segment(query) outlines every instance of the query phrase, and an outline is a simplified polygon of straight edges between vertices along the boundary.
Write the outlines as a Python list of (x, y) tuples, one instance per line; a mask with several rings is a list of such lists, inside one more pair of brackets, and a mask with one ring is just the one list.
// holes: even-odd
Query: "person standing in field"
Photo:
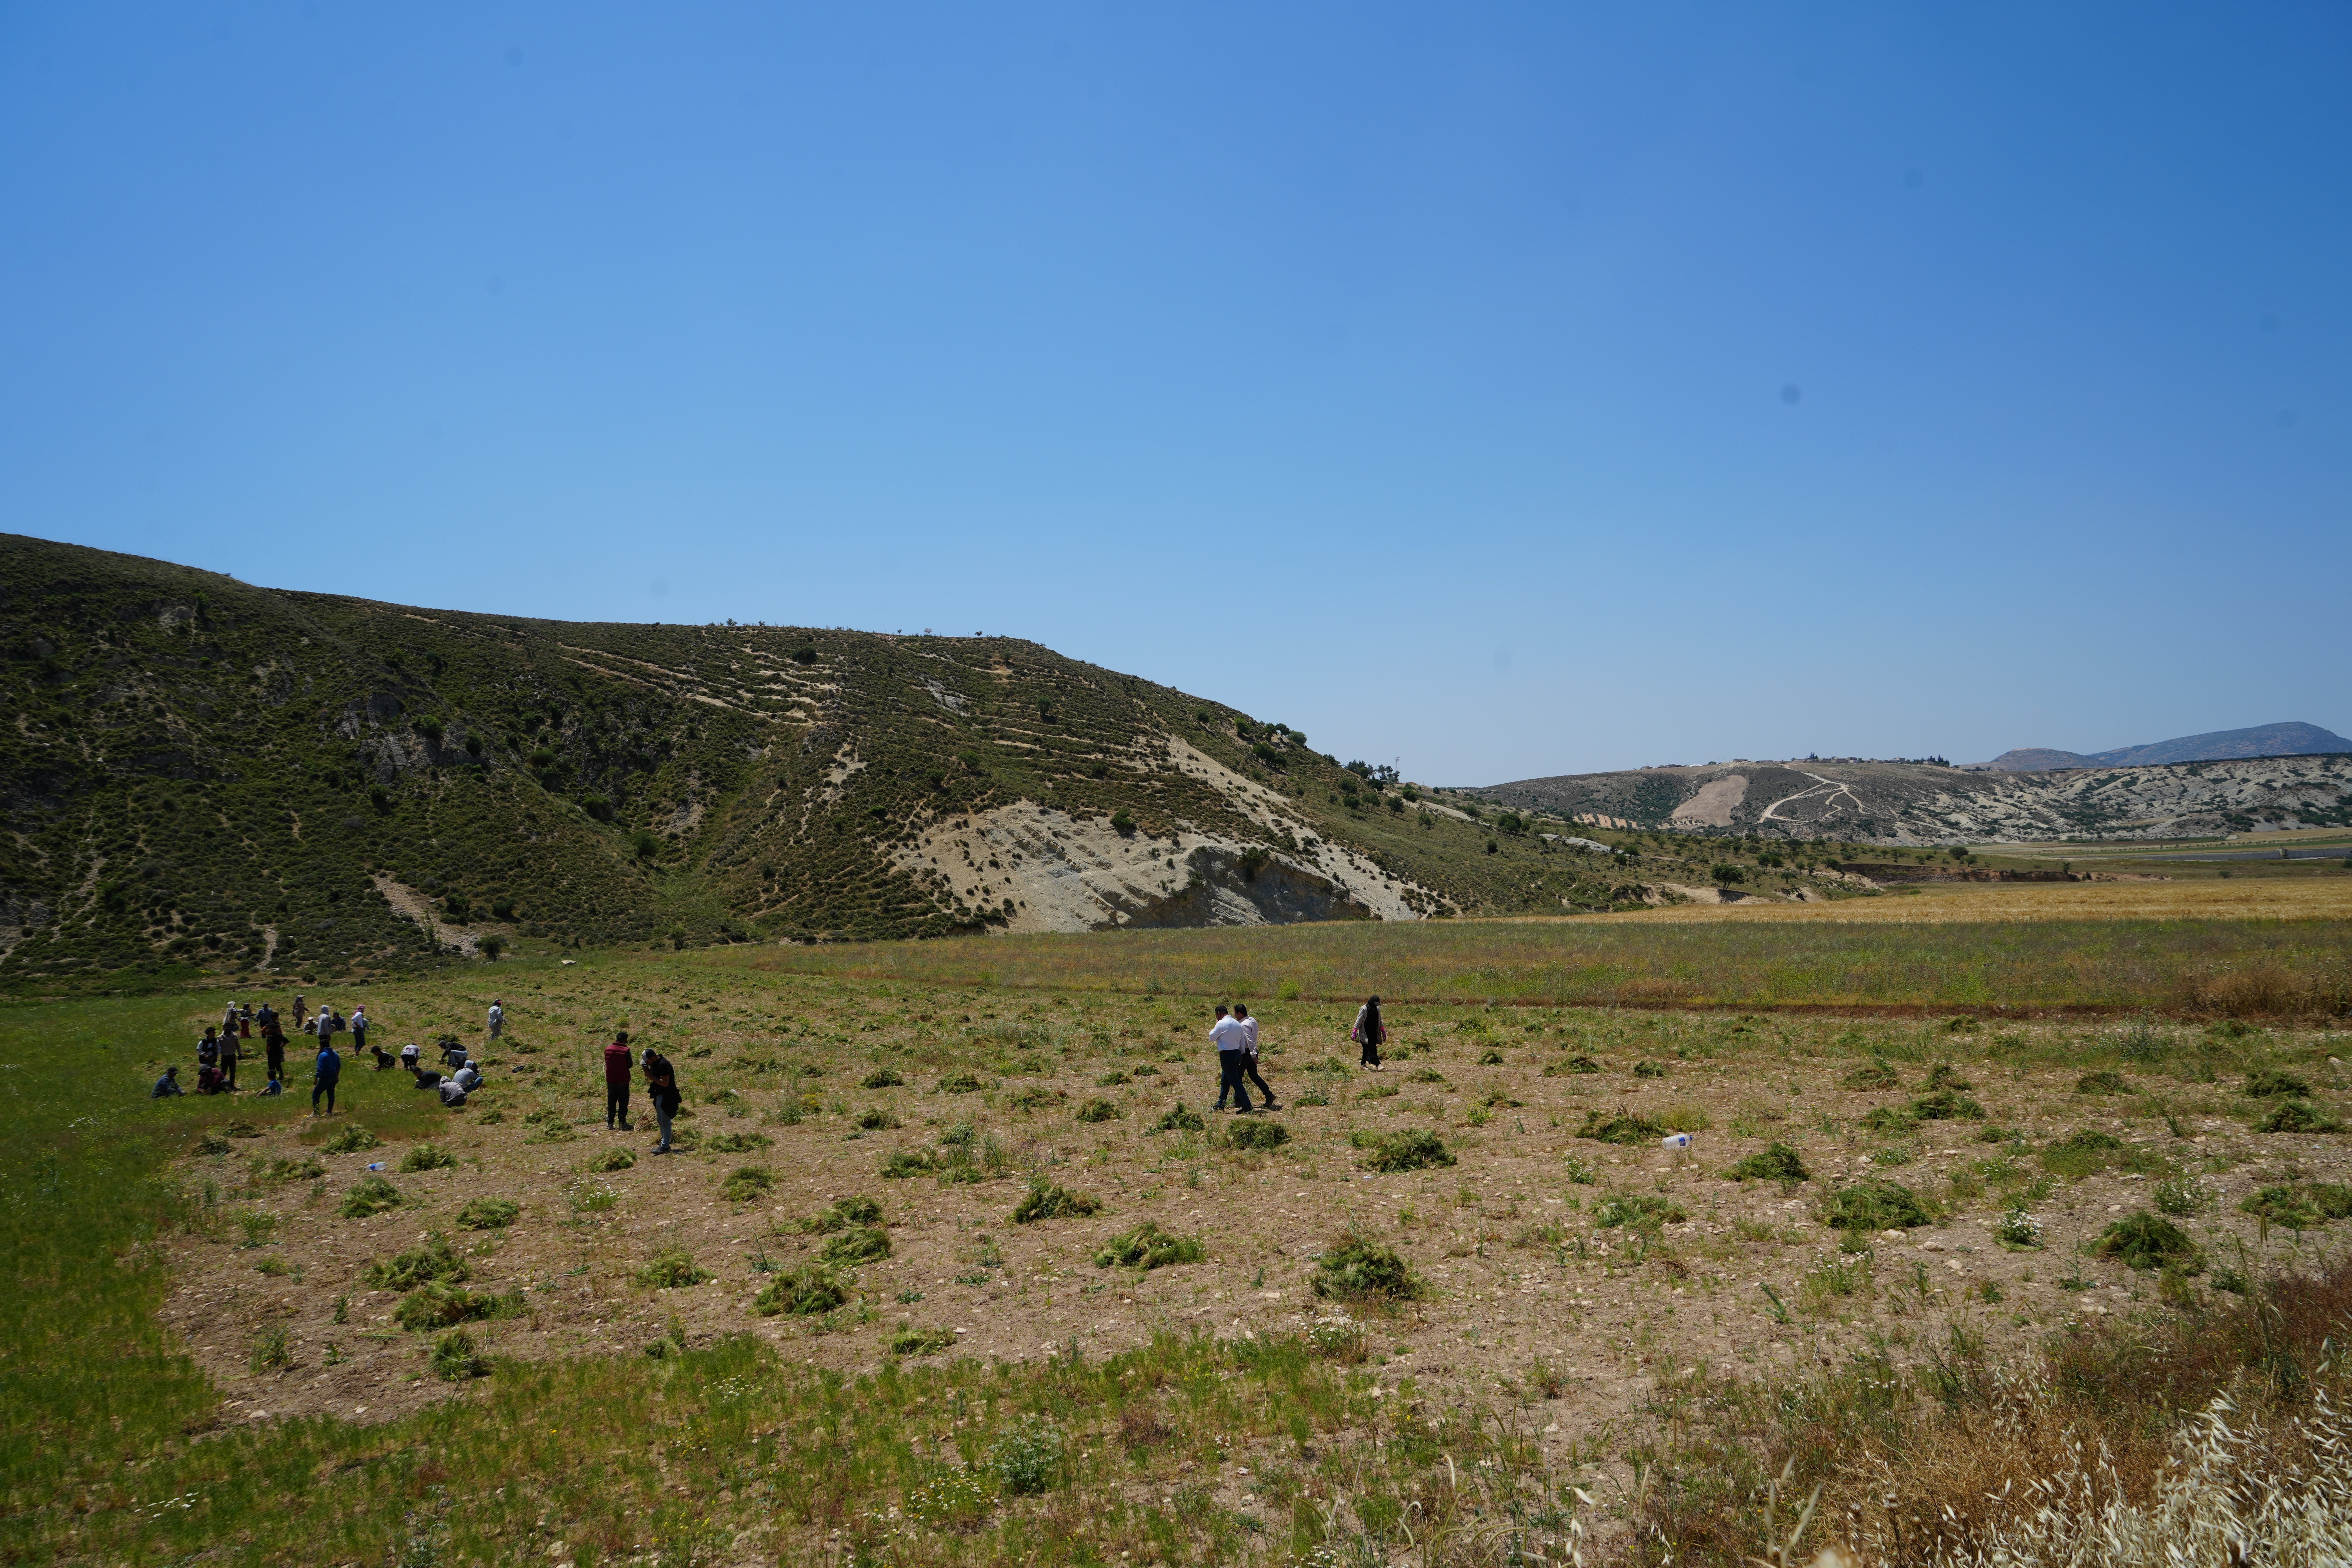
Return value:
[(1379, 996), (1371, 995), (1360, 1011), (1350, 1037), (1361, 1047), (1360, 1065), (1373, 1070), (1383, 1070), (1379, 1047), (1385, 1040), (1385, 1032), (1381, 1018)]
[(343, 1060), (332, 1047), (331, 1032), (321, 1031), (320, 1045), (314, 1066), (314, 1086), (311, 1099), (312, 1115), (318, 1115), (320, 1097), (324, 1096), (326, 1102), (326, 1115), (334, 1114), (336, 1090)]
[(267, 1069), (270, 1079), (282, 1079), (286, 1050), (285, 1035), (273, 1010), (265, 1005), (260, 1014)]
[(350, 1029), (353, 1037), (355, 1054), (367, 1048), (366, 1034), (369, 1025), (363, 1005), (355, 1006), (350, 1019)]
[(682, 1100), (673, 1064), (649, 1046), (644, 1051), (640, 1065), (647, 1081), (648, 1092), (656, 1112), (660, 1140), (653, 1152), (659, 1154), (670, 1153), (672, 1146), (672, 1120)]
[(1236, 1003), (1234, 1007), (1234, 1016), (1240, 1023), (1244, 1033), (1243, 1068), (1245, 1077), (1256, 1085), (1262, 1099), (1262, 1109), (1276, 1110), (1279, 1107), (1273, 1091), (1265, 1083), (1259, 1072), (1259, 1021), (1251, 1016), (1246, 1005)]
[(1236, 1114), (1251, 1114), (1252, 1110), (1243, 1075), (1247, 1033), (1239, 1020), (1229, 1016), (1228, 1007), (1220, 1004), (1215, 1009), (1215, 1022), (1209, 1035), (1217, 1050), (1220, 1068), (1220, 1089), (1216, 1110), (1224, 1110), (1229, 1094), (1233, 1098)]
[(297, 994), (293, 1000), (291, 1010), (294, 1026), (297, 1032), (305, 1032), (306, 1016), (306, 1005), (304, 996), (300, 994)]
[(220, 1037), (219, 1060), (225, 1089), (234, 1091), (236, 1088), (236, 1071), (240, 1050), (240, 1044), (233, 1017)]
[(220, 1048), (215, 1026), (206, 1026), (195, 1049), (200, 1070), (207, 1067), (217, 1068)]
[(620, 1031), (604, 1048), (604, 1056), (607, 1100), (606, 1110), (608, 1130), (632, 1131), (629, 1110), (632, 1062), (627, 1031)]
[(248, 1002), (239, 1005), (237, 1012), (238, 1032), (240, 1038), (248, 1040), (252, 1037), (256, 1017), (252, 1005)]
[(504, 1015), (501, 1002), (495, 998), (488, 1010), (488, 1037), (494, 1041), (500, 1037), (504, 1020)]

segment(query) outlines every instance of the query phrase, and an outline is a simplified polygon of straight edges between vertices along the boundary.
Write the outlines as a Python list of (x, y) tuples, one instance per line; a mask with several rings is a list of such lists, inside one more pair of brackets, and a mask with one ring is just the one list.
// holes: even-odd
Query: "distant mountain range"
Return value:
[(2352, 741), (2319, 726), (2299, 721), (2285, 721), (2242, 729), (2206, 733), (2086, 754), (2051, 748), (2015, 748), (1988, 763), (1972, 765), (1979, 771), (2032, 772), (2122, 765), (2139, 766), (2219, 760), (2352, 752)]

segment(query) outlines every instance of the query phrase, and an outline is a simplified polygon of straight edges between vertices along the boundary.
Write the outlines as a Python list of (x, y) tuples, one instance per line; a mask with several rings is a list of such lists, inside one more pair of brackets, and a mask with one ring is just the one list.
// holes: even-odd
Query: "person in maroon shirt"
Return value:
[(628, 1116), (632, 1065), (628, 1034), (623, 1030), (604, 1048), (604, 1055), (607, 1092), (607, 1129), (633, 1130)]

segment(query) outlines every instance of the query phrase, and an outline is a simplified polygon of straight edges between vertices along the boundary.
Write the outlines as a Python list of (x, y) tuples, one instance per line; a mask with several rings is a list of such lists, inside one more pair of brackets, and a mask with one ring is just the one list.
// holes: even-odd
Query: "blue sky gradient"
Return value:
[(366, 5), (14, 5), (0, 14), (0, 528), (186, 562), (270, 584), (561, 618), (789, 623), (1011, 634), (1227, 701), (1433, 783), (1809, 752), (1980, 759), (2015, 744), (2090, 750), (2290, 717), (2352, 730), (2342, 630), (2352, 552), (2352, 10), (2342, 6)]

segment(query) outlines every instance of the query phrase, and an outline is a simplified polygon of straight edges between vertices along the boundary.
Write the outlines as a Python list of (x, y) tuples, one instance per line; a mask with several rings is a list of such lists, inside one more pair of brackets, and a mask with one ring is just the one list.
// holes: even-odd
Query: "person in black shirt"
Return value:
[(682, 1100), (672, 1063), (648, 1046), (645, 1051), (640, 1063), (656, 1112), (659, 1131), (659, 1142), (654, 1152), (659, 1154), (670, 1152), (672, 1146), (672, 1120)]

